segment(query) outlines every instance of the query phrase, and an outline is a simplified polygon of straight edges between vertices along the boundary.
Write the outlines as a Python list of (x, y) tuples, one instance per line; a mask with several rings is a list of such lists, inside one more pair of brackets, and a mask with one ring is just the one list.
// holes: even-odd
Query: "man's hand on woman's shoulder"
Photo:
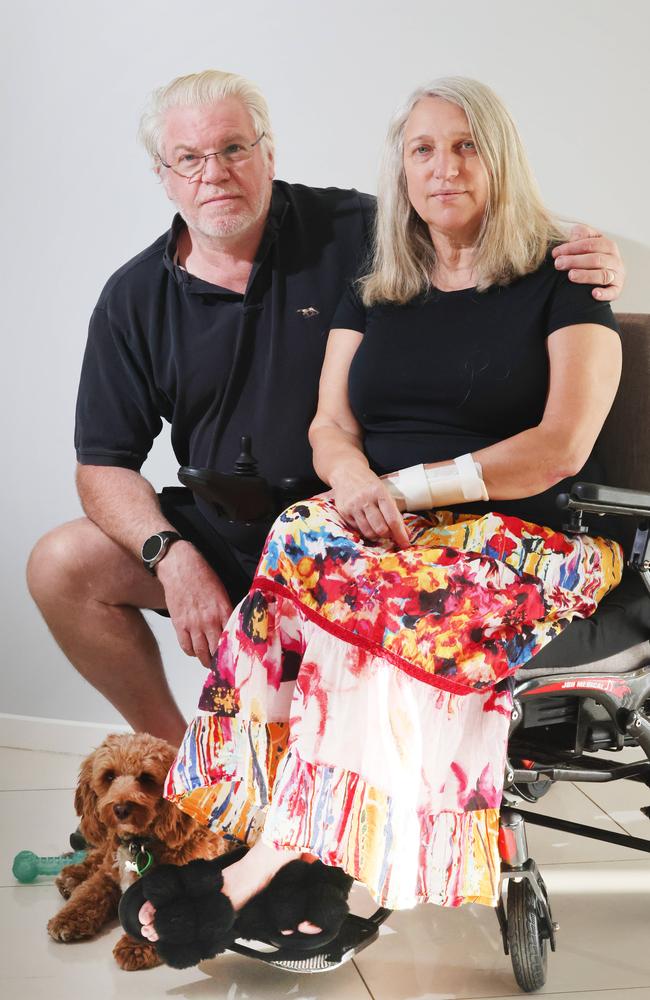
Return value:
[(615, 301), (620, 296), (625, 280), (625, 267), (617, 244), (594, 229), (584, 225), (577, 224), (571, 229), (569, 241), (553, 249), (556, 267), (560, 270), (567, 271), (569, 279), (577, 283), (591, 284), (597, 286), (592, 291), (593, 297), (604, 302)]

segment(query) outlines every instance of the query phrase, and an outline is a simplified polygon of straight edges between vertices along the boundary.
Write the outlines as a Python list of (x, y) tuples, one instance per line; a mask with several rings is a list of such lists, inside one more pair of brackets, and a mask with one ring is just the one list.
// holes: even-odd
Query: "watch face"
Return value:
[(142, 558), (145, 562), (149, 562), (155, 559), (160, 553), (164, 544), (163, 539), (158, 535), (153, 535), (144, 542), (142, 549)]

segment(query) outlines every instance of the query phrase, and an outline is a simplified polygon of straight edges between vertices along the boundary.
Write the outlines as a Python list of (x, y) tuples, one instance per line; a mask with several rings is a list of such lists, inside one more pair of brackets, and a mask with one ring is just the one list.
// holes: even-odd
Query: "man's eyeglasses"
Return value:
[(233, 142), (221, 150), (207, 154), (183, 153), (174, 164), (167, 163), (159, 156), (161, 164), (175, 173), (191, 181), (201, 177), (204, 171), (209, 157), (218, 157), (226, 167), (239, 164), (251, 158), (255, 148), (264, 137), (264, 131), (252, 144)]

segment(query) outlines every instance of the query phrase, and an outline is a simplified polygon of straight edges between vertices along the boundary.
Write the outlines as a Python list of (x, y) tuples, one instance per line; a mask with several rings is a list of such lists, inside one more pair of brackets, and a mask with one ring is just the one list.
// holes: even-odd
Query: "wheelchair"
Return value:
[[(523, 992), (534, 992), (545, 985), (549, 951), (555, 951), (557, 930), (543, 878), (527, 847), (525, 827), (529, 823), (650, 853), (650, 840), (610, 832), (526, 810), (521, 803), (536, 803), (558, 781), (605, 782), (626, 779), (650, 786), (650, 457), (643, 434), (631, 435), (631, 426), (647, 427), (650, 422), (650, 397), (647, 390), (650, 362), (650, 315), (619, 314), (624, 344), (623, 374), (617, 397), (597, 444), (615, 487), (576, 482), (568, 493), (558, 497), (558, 504), (566, 513), (566, 533), (585, 533), (584, 515), (615, 515), (622, 526), (627, 566), (621, 585), (603, 600), (592, 618), (575, 621), (510, 679), (513, 697), (500, 823), (501, 893), (496, 912), (504, 950), (510, 957), (517, 983)], [(274, 490), (258, 474), (248, 438), (243, 438), (241, 455), (231, 476), (183, 466), (178, 475), (181, 482), (231, 520), (251, 522), (270, 517), (307, 494), (298, 480), (286, 479)], [(302, 953), (235, 942), (230, 949), (288, 971), (312, 973), (332, 970), (375, 941), (391, 910), (379, 907), (368, 919), (349, 913), (336, 939), (319, 952)], [(631, 765), (597, 758), (598, 752), (620, 751), (629, 747), (640, 747), (645, 758)]]

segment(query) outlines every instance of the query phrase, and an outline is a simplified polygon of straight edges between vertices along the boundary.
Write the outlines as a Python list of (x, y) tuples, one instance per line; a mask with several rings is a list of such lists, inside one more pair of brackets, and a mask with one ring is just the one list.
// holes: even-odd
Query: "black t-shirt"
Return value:
[[(590, 286), (576, 285), (555, 268), (550, 254), (538, 270), (504, 286), (493, 286), (481, 293), (473, 289), (445, 292), (434, 289), (403, 305), (379, 304), (366, 310), (353, 286), (348, 289), (334, 317), (333, 326), (365, 334), (352, 362), (349, 375), (350, 405), (364, 432), (364, 447), (372, 468), (380, 475), (419, 463), (442, 461), (476, 451), (537, 425), (542, 417), (548, 392), (549, 368), (546, 339), (555, 330), (579, 323), (595, 323), (619, 331), (609, 304), (595, 301)], [(554, 498), (575, 479), (602, 482), (605, 475), (595, 452), (578, 475), (531, 499), (463, 505), (463, 510), (484, 511), (496, 509), (558, 528), (566, 516), (557, 510)]]
[[(250, 434), (260, 472), (275, 484), (284, 476), (298, 476), (317, 485), (306, 431), (316, 409), (319, 376), (332, 317), (347, 282), (354, 277), (365, 255), (375, 200), (354, 190), (317, 189), (275, 181), (267, 225), (245, 294), (218, 287), (187, 273), (175, 263), (177, 238), (184, 224), (177, 215), (169, 232), (115, 273), (104, 288), (91, 319), (77, 402), (75, 444), (79, 463), (140, 469), (164, 420), (170, 421), (173, 448), (179, 464), (231, 472), (240, 450), (240, 436)], [(225, 524), (200, 500), (199, 508), (221, 531)]]

